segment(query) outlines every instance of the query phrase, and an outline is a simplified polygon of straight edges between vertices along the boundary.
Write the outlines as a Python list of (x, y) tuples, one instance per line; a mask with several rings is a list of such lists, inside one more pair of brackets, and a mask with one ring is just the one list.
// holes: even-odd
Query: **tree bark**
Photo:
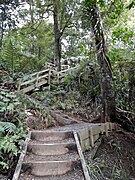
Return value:
[(3, 22), (1, 22), (0, 27), (0, 51), (2, 47), (3, 34), (4, 34), (3, 26)]
[(41, 60), (42, 52), (41, 47), (38, 47), (38, 60)]
[(54, 5), (53, 15), (54, 21), (54, 29), (55, 43), (55, 59), (57, 67), (57, 70), (60, 71), (61, 69), (61, 40), (60, 31), (58, 25), (58, 11), (57, 0), (55, 0)]
[[(33, 27), (34, 23), (34, 7), (33, 9), (34, 4), (33, 0), (31, 0), (30, 3), (30, 12), (31, 24)], [(34, 34), (35, 33), (31, 32), (31, 47), (30, 51), (33, 56), (35, 53), (35, 45)]]
[(131, 109), (135, 114), (135, 72), (134, 63), (130, 65), (133, 67), (130, 67), (128, 71), (129, 85), (129, 104)]
[(109, 58), (107, 55), (107, 50), (104, 35), (100, 17), (98, 8), (96, 4), (96, 1), (93, 1), (92, 7), (88, 8), (88, 12), (90, 16), (91, 24), (95, 39), (96, 51), (98, 63), (100, 67), (100, 71), (101, 75), (100, 77), (101, 89), (102, 96), (103, 112), (103, 117), (105, 122), (115, 120), (116, 116), (115, 97), (115, 92), (113, 86), (112, 70)]

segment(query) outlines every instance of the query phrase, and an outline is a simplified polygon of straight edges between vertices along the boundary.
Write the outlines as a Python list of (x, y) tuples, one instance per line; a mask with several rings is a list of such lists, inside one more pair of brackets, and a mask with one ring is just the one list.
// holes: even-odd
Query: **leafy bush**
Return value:
[(19, 98), (14, 92), (10, 92), (6, 90), (2, 89), (0, 89), (0, 115), (1, 121), (5, 121), (5, 120), (9, 122), (19, 123), (18, 122), (18, 120), (24, 119), (26, 115), (25, 114), (23, 106), (19, 99)]
[(66, 88), (68, 90), (75, 91), (79, 92), (80, 96), (79, 101), (83, 103), (90, 103), (91, 101), (91, 104), (96, 102), (100, 103), (100, 87), (99, 80), (100, 82), (99, 74), (99, 70), (97, 65), (93, 63), (85, 62), (83, 62), (79, 67), (79, 68), (74, 71), (71, 75), (66, 76), (64, 80), (65, 80)]
[(8, 173), (8, 169), (10, 169), (11, 170), (14, 165), (18, 155), (20, 152), (25, 136), (26, 133), (24, 129), (25, 128), (24, 123), (25, 114), (24, 110), (23, 105), (20, 101), (18, 95), (13, 92), (9, 92), (8, 90), (0, 89), (0, 120), (1, 118), (0, 125), (0, 170), (4, 173)]
[(3, 169), (9, 169), (12, 165), (14, 159), (20, 152), (22, 143), (23, 143), (25, 136), (25, 131), (23, 129), (23, 125), (20, 123), (18, 127), (13, 124), (14, 123), (6, 122), (0, 122), (0, 168)]

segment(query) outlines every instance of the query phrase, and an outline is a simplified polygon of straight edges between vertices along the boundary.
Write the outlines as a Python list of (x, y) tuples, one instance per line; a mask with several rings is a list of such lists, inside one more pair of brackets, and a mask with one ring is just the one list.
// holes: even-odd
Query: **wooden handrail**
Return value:
[[(44, 84), (48, 84), (49, 88), (50, 91), (51, 81), (51, 77), (56, 78), (58, 83), (59, 83), (59, 82), (65, 75), (66, 74), (72, 71), (72, 70), (78, 68), (76, 67), (72, 68), (66, 69), (65, 70), (57, 71), (51, 68), (48, 68), (44, 70), (30, 74), (30, 77), (33, 79), (22, 79), (24, 78), (19, 79), (18, 84), (18, 91), (19, 91), (23, 92), (23, 88), (24, 89), (24, 93), (25, 93), (32, 90), (32, 88), (38, 87), (44, 85)], [(68, 67), (67, 65), (62, 65), (66, 67), (66, 66)]]
[[(46, 69), (44, 70), (30, 74), (29, 76), (34, 77), (32, 76), (36, 76), (39, 72), (39, 74), (44, 73), (50, 70), (48, 69)], [(24, 75), (24, 77), (25, 77), (25, 76)]]

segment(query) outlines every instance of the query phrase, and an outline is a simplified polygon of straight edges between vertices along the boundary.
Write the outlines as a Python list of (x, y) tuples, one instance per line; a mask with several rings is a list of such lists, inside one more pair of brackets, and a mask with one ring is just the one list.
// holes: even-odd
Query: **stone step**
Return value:
[(58, 131), (47, 131), (49, 132), (45, 131), (32, 131), (31, 134), (31, 139), (34, 140), (43, 141), (47, 142), (50, 141), (50, 142), (52, 141), (63, 140), (67, 138), (73, 138), (73, 133), (71, 132), (66, 132), (62, 131), (64, 132), (60, 131), (62, 132)]
[(72, 170), (66, 173), (67, 174), (52, 176), (54, 175), (48, 176), (43, 176), (41, 177), (40, 175), (40, 177), (27, 174), (21, 173), (19, 180), (85, 180), (82, 169), (80, 168), (80, 164), (77, 165), (79, 166), (77, 166)]
[(57, 143), (53, 144), (55, 143), (49, 144), (43, 144), (39, 143), (35, 144), (30, 143), (29, 142), (27, 151), (37, 155), (60, 155), (68, 153), (70, 151), (75, 151), (77, 150), (76, 145), (75, 143), (59, 143), (55, 144)]
[(66, 173), (70, 171), (75, 167), (76, 161), (31, 161), (29, 162), (24, 162), (22, 167), (23, 173), (30, 174), (35, 176), (39, 176), (41, 177), (46, 176), (50, 176), (61, 175)]
[(45, 141), (41, 141), (33, 139), (30, 139), (29, 143), (36, 144), (40, 143), (41, 144), (49, 144), (52, 143), (50, 144), (55, 143), (53, 144), (57, 143), (55, 144), (63, 142), (64, 143), (75, 143), (75, 140), (72, 138), (68, 138), (61, 140), (57, 140)]
[(77, 152), (70, 152), (65, 154), (59, 155), (44, 155), (46, 156), (40, 155), (36, 155), (32, 153), (28, 152), (27, 153), (24, 159), (24, 162), (35, 161), (54, 161), (69, 160), (73, 160), (77, 161), (75, 160), (80, 160), (80, 158)]

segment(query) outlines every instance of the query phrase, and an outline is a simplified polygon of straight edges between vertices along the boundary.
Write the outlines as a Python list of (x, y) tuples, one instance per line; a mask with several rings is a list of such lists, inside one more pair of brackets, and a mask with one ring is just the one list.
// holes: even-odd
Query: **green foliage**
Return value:
[[(54, 49), (53, 44), (53, 39), (52, 24), (44, 22), (35, 25), (33, 24), (27, 24), (23, 27), (17, 29), (13, 31), (9, 31), (3, 38), (3, 44), (2, 48), (0, 52), (0, 65), (4, 66), (9, 71), (13, 78), (16, 72), (17, 73), (24, 72), (22, 73), (32, 72), (36, 71), (44, 67), (46, 61), (51, 60), (52, 60), (54, 55), (53, 53)], [(32, 54), (31, 49), (32, 43), (34, 44), (34, 51)], [(34, 37), (34, 41), (33, 43), (32, 40), (31, 33)], [(33, 28), (34, 30), (30, 29)]]
[(104, 177), (99, 165), (96, 161), (94, 162), (95, 161), (91, 161), (87, 166), (87, 168), (91, 178), (94, 180), (99, 180), (104, 179)]
[(10, 164), (14, 157), (15, 156), (16, 156), (22, 151), (20, 151), (22, 147), (21, 147), (24, 141), (25, 136), (25, 132), (23, 128), (23, 124), (19, 123), (18, 127), (16, 126), (15, 125), (15, 124), (7, 122), (0, 122), (0, 168), (5, 169), (9, 169), (11, 164)]
[(13, 123), (7, 122), (0, 122), (0, 133), (8, 132), (9, 134), (14, 133), (15, 133), (16, 129), (16, 127)]
[(125, 170), (123, 168), (121, 163), (115, 163), (113, 168), (111, 176), (111, 180), (117, 180), (115, 179), (122, 180), (128, 180), (129, 178), (129, 173), (128, 175), (126, 171), (125, 173)]
[(129, 2), (131, 3), (125, 8), (128, 8), (130, 11), (130, 9), (135, 7), (135, 2), (133, 1)]
[(24, 111), (23, 105), (22, 104), (19, 99), (19, 98), (14, 92), (10, 92), (6, 90), (2, 89), (0, 89), (0, 113), (1, 121), (5, 121), (5, 120), (9, 122), (15, 122), (17, 124), (19, 120), (21, 120), (25, 119), (26, 115)]
[(19, 62), (19, 58), (20, 56), (18, 46), (17, 48), (16, 43), (14, 43), (12, 38), (8, 36), (3, 45), (3, 47), (1, 51), (0, 52), (0, 59), (1, 57), (0, 65), (3, 64), (4, 64), (4, 67), (7, 68), (10, 73), (11, 76), (14, 77), (14, 73), (17, 68), (18, 68)]
[[(134, 91), (133, 89), (134, 85), (135, 71), (134, 66), (135, 68), (134, 55), (134, 50), (130, 50), (126, 48), (112, 48), (109, 53), (109, 54), (111, 61), (112, 64), (115, 81), (114, 80), (116, 95), (116, 105), (122, 109), (133, 111), (134, 111), (134, 105), (135, 101), (134, 96)], [(132, 93), (132, 98), (130, 98), (130, 90)]]
[(3, 114), (7, 113), (5, 114), (9, 113), (13, 113), (13, 112), (20, 104), (19, 100), (16, 95), (12, 92), (9, 93), (8, 91), (1, 89), (0, 90), (0, 113), (5, 113)]
[(18, 0), (1, 0), (0, 3), (0, 25), (1, 29), (0, 32), (1, 30), (0, 41), (0, 51), (1, 49), (2, 43), (4, 32), (8, 29), (15, 28), (16, 23), (17, 19), (17, 16), (15, 14), (16, 8), (19, 7), (19, 3)]
[(9, 165), (5, 162), (1, 161), (0, 163), (0, 167), (2, 167), (4, 169), (9, 169)]
[(90, 8), (94, 6), (95, 4), (96, 6), (97, 1), (94, 2), (94, 0), (90, 1), (89, 0), (85, 0), (84, 3), (85, 8), (86, 7), (90, 7)]
[(115, 40), (119, 41), (123, 41), (126, 45), (128, 42), (129, 45), (133, 45), (133, 39), (132, 39), (134, 34), (133, 31), (130, 30), (129, 31), (127, 27), (123, 28), (121, 27), (119, 27), (115, 29), (112, 33), (113, 38), (113, 42), (117, 41)]
[[(25, 137), (24, 123), (21, 123), (24, 121), (25, 115), (24, 110), (21, 103), (20, 102), (18, 97), (15, 93), (11, 92), (7, 91), (9, 90), (0, 89), (0, 119), (1, 117), (0, 126), (0, 169), (8, 169), (11, 167), (13, 159), (20, 153), (21, 147), (22, 144)], [(4, 122), (7, 121), (9, 122)]]
[(90, 99), (95, 97), (93, 96), (98, 96), (100, 94), (99, 81), (99, 77), (98, 66), (92, 62), (91, 63), (86, 61), (82, 61), (80, 67), (72, 73), (72, 75), (65, 77), (65, 84), (70, 87), (70, 89), (74, 90), (78, 90), (79, 91), (81, 96), (88, 96), (89, 98)]

